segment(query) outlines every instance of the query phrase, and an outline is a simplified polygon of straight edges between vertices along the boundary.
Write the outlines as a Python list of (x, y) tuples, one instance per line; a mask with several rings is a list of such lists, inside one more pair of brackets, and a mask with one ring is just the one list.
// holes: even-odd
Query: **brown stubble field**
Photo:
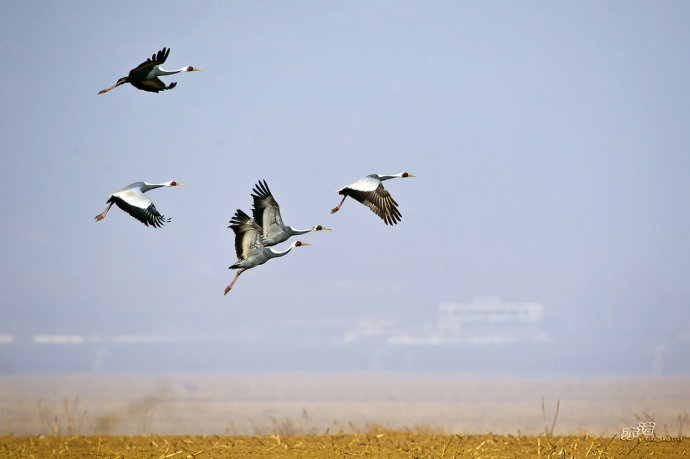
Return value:
[[(201, 457), (341, 457), (361, 455), (375, 457), (473, 457), (540, 458), (689, 457), (688, 438), (690, 395), (687, 378), (563, 380), (535, 380), (504, 377), (482, 378), (465, 375), (440, 375), (356, 374), (140, 375), (0, 376), (0, 457), (196, 458)], [(641, 422), (655, 421), (654, 438), (621, 440), (622, 429), (636, 426)]]
[(656, 441), (626, 440), (615, 438), (580, 436), (561, 436), (548, 438), (544, 436), (480, 435), (454, 435), (406, 431), (374, 431), (366, 433), (282, 436), (276, 435), (232, 436), (165, 436), (149, 435), (127, 436), (63, 436), (1, 437), (0, 442), (0, 456), (6, 458), (46, 458), (53, 457), (76, 458), (190, 458), (261, 457), (347, 457), (364, 456), (379, 457), (516, 458), (614, 458), (625, 457), (638, 458), (657, 457), (661, 458), (688, 457), (688, 437), (668, 439), (660, 438)]

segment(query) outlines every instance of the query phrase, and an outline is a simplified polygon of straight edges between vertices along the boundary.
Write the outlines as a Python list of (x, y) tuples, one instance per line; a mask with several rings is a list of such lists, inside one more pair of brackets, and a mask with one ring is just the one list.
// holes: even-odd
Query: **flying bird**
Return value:
[(177, 83), (173, 82), (167, 86), (157, 77), (161, 76), (174, 74), (182, 72), (201, 71), (200, 69), (189, 66), (176, 70), (166, 70), (160, 67), (166, 60), (170, 52), (170, 48), (164, 48), (130, 71), (128, 75), (119, 79), (116, 84), (109, 88), (100, 91), (98, 94), (102, 94), (111, 90), (118, 86), (128, 82), (137, 88), (146, 91), (158, 93), (159, 91), (171, 89), (175, 87)]
[(401, 220), (401, 215), (397, 207), (398, 205), (387, 190), (383, 186), (381, 181), (397, 178), (417, 177), (406, 172), (403, 172), (396, 175), (389, 175), (371, 174), (335, 191), (344, 197), (338, 206), (332, 209), (331, 213), (337, 212), (342, 205), (345, 199), (349, 196), (361, 203), (367, 206), (387, 224), (394, 225)]
[(271, 248), (265, 247), (261, 234), (262, 230), (253, 219), (241, 210), (238, 209), (233, 217), (230, 221), (230, 226), (235, 234), (235, 249), (238, 259), (229, 269), (238, 269), (234, 278), (230, 284), (225, 288), (225, 296), (230, 291), (239, 276), (246, 270), (262, 264), (272, 258), (284, 256), (296, 247), (305, 246), (309, 244), (298, 241), (292, 243), (286, 251), (277, 251)]
[(95, 217), (95, 221), (102, 221), (114, 203), (121, 209), (148, 226), (150, 225), (157, 228), (170, 221), (160, 214), (151, 200), (144, 193), (155, 188), (166, 187), (183, 186), (183, 184), (172, 181), (159, 184), (152, 184), (145, 182), (137, 182), (127, 186), (110, 195), (107, 200), (108, 205), (104, 211)]
[(296, 229), (290, 226), (285, 226), (282, 220), (279, 206), (267, 185), (266, 181), (259, 181), (252, 191), (253, 205), (252, 211), (254, 220), (258, 226), (262, 227), (262, 238), (265, 246), (272, 246), (285, 241), (294, 236), (314, 231), (331, 230), (319, 224), (308, 229)]

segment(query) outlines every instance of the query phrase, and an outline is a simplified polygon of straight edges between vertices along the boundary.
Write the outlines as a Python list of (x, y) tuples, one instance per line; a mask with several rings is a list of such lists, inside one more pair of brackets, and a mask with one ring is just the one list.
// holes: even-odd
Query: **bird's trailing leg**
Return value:
[(99, 221), (103, 220), (113, 204), (113, 202), (111, 202), (101, 214), (99, 214), (95, 217), (95, 221)]
[(246, 270), (246, 268), (242, 268), (237, 271), (235, 276), (232, 282), (226, 287), (224, 295), (228, 295), (226, 294), (231, 290), (233, 286), (240, 274)]
[(338, 211), (342, 205), (347, 196), (348, 195), (345, 195), (339, 204), (334, 208), (331, 211), (332, 214)]
[(116, 84), (109, 88), (99, 91), (98, 94), (102, 94), (111, 90), (124, 83), (126, 82), (119, 80)]

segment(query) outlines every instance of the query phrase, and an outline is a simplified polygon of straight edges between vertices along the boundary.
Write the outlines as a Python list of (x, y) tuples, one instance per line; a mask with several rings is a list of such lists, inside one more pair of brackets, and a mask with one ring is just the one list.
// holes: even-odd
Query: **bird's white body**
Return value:
[(95, 217), (96, 222), (103, 219), (113, 204), (115, 204), (130, 215), (143, 223), (147, 226), (159, 227), (170, 221), (158, 212), (155, 206), (149, 197), (143, 193), (153, 189), (163, 187), (179, 186), (184, 185), (173, 181), (170, 181), (158, 184), (153, 184), (145, 182), (135, 182), (115, 192), (108, 196), (107, 201), (109, 204), (104, 212)]
[(371, 174), (358, 180), (337, 190), (336, 193), (339, 193), (347, 188), (366, 192), (375, 191), (381, 182), (381, 181), (386, 179), (393, 178), (393, 176), (382, 176), (378, 174)]
[(406, 172), (402, 172), (394, 175), (389, 175), (371, 174), (337, 190), (336, 193), (343, 195), (343, 199), (338, 206), (332, 209), (331, 213), (335, 213), (339, 210), (347, 196), (349, 196), (368, 207), (383, 220), (388, 225), (394, 225), (401, 220), (401, 214), (397, 208), (397, 204), (388, 191), (385, 190), (381, 182), (390, 179), (397, 178), (416, 177)]
[(138, 207), (145, 210), (152, 202), (150, 198), (144, 194), (143, 187), (149, 184), (145, 182), (136, 182), (108, 196), (108, 198), (114, 196), (122, 199), (131, 205)]

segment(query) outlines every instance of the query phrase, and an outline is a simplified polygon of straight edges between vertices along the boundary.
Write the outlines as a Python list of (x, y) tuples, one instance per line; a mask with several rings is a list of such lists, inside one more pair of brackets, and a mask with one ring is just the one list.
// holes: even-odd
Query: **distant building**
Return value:
[(546, 332), (539, 326), (544, 308), (541, 303), (533, 302), (505, 303), (495, 296), (486, 298), (477, 298), (468, 303), (457, 303), (443, 302), (438, 305), (438, 316), (435, 324), (429, 324), (418, 331), (410, 330), (400, 333), (391, 333), (386, 342), (390, 345), (435, 345), (458, 344), (496, 344), (543, 341), (547, 340)]
[(439, 317), (437, 326), (441, 329), (456, 329), (479, 323), (535, 323), (539, 321), (543, 313), (543, 304), (534, 302), (514, 303), (503, 303), (497, 296), (487, 298), (478, 298), (467, 304), (441, 302), (438, 307)]
[(345, 333), (344, 338), (344, 343), (350, 343), (355, 342), (364, 338), (377, 337), (383, 336), (387, 337), (401, 332), (397, 327), (397, 321), (392, 319), (380, 319), (378, 320), (360, 320), (357, 325), (357, 327)]

